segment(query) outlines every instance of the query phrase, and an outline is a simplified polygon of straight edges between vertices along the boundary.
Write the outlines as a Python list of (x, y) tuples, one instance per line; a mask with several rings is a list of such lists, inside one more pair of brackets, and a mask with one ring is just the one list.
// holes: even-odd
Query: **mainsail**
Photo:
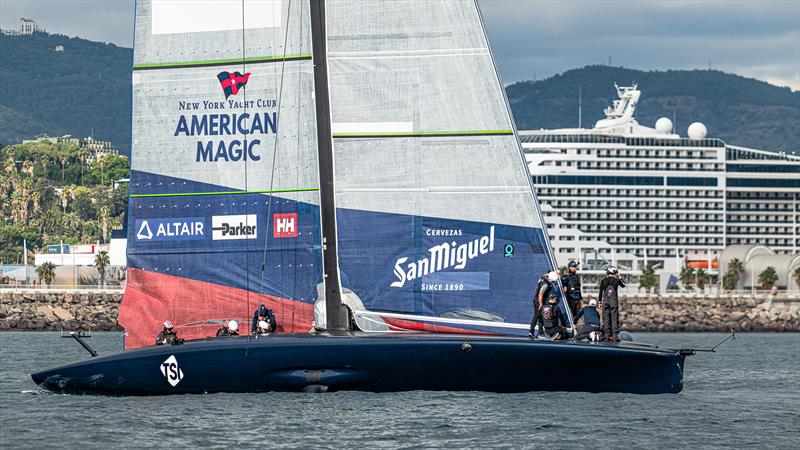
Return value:
[(137, 0), (134, 54), (132, 163), (128, 231), (128, 280), (119, 320), (128, 333), (127, 348), (150, 345), (165, 319), (173, 320), (184, 338), (209, 336), (227, 319), (247, 320), (261, 302), (275, 310), (282, 331), (307, 331), (311, 326), (317, 284), (321, 282), (321, 263), (317, 158), (308, 3), (303, 1), (259, 0), (214, 1), (196, 0)]
[(494, 65), (477, 4), (472, 0), (333, 0), (328, 2), (328, 45), (340, 267), (344, 288), (349, 288), (357, 298), (348, 305), (364, 305), (355, 315), (373, 326), (383, 324), (385, 329), (464, 330), (525, 333), (532, 313), (532, 297), (537, 278), (555, 266), (505, 96)]
[[(345, 301), (361, 329), (524, 333), (532, 312), (531, 299), (537, 277), (553, 268), (554, 263), (509, 110), (482, 25), (478, 5), (472, 0), (329, 0), (325, 3), (328, 75), (335, 183), (334, 200), (338, 233), (338, 268)], [(281, 331), (307, 331), (324, 301), (316, 118), (309, 0), (137, 0), (134, 56), (132, 169), (129, 213), (128, 282), (119, 318), (128, 333), (127, 348), (150, 345), (163, 320), (171, 319), (186, 338), (209, 336), (225, 319), (247, 320), (261, 302), (275, 310)]]

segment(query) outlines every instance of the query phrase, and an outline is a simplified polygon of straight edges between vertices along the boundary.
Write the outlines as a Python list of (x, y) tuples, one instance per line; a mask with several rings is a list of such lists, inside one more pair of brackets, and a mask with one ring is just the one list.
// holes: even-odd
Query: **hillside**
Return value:
[(685, 136), (688, 125), (696, 120), (707, 124), (710, 137), (718, 137), (730, 144), (769, 150), (800, 151), (800, 93), (756, 80), (712, 70), (698, 70), (642, 71), (610, 66), (587, 66), (542, 80), (516, 83), (506, 87), (518, 129), (561, 128), (576, 127), (578, 120), (578, 89), (582, 87), (583, 107), (583, 127), (591, 127), (598, 120), (604, 117), (603, 111), (616, 97), (614, 82), (624, 86), (636, 81), (642, 93), (636, 116), (640, 124), (652, 127), (658, 118), (664, 116), (672, 118), (674, 108), (678, 133)]
[[(113, 45), (45, 33), (38, 33), (31, 36), (12, 36), (0, 35), (0, 127), (0, 146), (17, 143), (43, 133), (53, 136), (68, 134), (81, 137), (89, 136), (93, 130), (95, 139), (109, 140), (124, 153), (128, 154), (130, 145), (131, 73), (132, 50)], [(64, 52), (53, 51), (57, 45), (64, 45)]]
[[(588, 127), (603, 116), (603, 109), (615, 99), (614, 81), (622, 85), (636, 81), (643, 93), (636, 113), (640, 124), (651, 126), (661, 116), (672, 117), (674, 108), (680, 134), (685, 135), (688, 123), (702, 120), (708, 127), (710, 136), (722, 138), (728, 143), (770, 150), (800, 150), (800, 93), (759, 81), (717, 71), (643, 71), (607, 66), (587, 66), (542, 80), (516, 83), (506, 88), (519, 129), (577, 127), (578, 86), (583, 88), (583, 126)], [(94, 130), (95, 139), (111, 140), (124, 154), (129, 154), (132, 49), (63, 36), (40, 33), (32, 36), (0, 36), (0, 145), (13, 144), (40, 134), (86, 136)], [(54, 52), (55, 45), (64, 45), (65, 52)]]

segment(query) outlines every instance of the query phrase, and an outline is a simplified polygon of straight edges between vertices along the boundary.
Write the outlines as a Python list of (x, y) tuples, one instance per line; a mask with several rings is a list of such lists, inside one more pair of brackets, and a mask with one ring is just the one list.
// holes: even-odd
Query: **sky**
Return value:
[[(800, 91), (800, 0), (794, 0), (496, 0), (479, 0), (490, 41), (504, 83), (533, 79), (542, 79), (567, 70), (591, 64), (609, 64), (645, 70), (711, 68), (754, 78)], [(128, 47), (132, 46), (134, 0), (0, 0), (0, 28), (17, 28), (20, 16), (36, 20), (49, 31)]]

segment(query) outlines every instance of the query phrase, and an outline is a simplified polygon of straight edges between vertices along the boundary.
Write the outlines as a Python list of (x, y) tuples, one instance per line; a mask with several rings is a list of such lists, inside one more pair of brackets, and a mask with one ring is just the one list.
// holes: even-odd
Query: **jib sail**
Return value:
[(272, 0), (216, 1), (194, 0), (137, 0), (134, 54), (132, 164), (129, 213), (128, 280), (119, 318), (128, 333), (127, 348), (150, 345), (165, 319), (173, 320), (183, 338), (209, 336), (227, 319), (249, 320), (254, 309), (263, 302), (275, 311), (282, 331), (309, 330), (321, 275), (317, 158), (308, 2)]
[(501, 83), (496, 72), (477, 4), (472, 0), (376, 0), (368, 1), (328, 0), (328, 46), (340, 269), (347, 302), (363, 328), (384, 329), (468, 330), (525, 333), (533, 311), (531, 299), (538, 276), (554, 268), (553, 260)]

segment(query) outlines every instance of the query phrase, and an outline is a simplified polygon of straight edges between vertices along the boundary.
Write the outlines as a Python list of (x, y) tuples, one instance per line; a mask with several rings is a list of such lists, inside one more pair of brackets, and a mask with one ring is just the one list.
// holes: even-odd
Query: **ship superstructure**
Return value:
[[(618, 98), (605, 112), (606, 116), (591, 128), (521, 131), (520, 136), (558, 262), (561, 266), (574, 259), (580, 260), (586, 269), (600, 273), (605, 265), (616, 264), (624, 271), (638, 273), (647, 264), (663, 272), (677, 274), (687, 260), (707, 260), (706, 269), (714, 272), (718, 256), (726, 246), (742, 244), (767, 245), (777, 253), (797, 253), (800, 242), (800, 159), (796, 156), (730, 145), (720, 139), (707, 137), (706, 127), (698, 122), (690, 124), (686, 138), (677, 134), (670, 119), (661, 117), (653, 128), (640, 125), (635, 118), (635, 110), (641, 91), (635, 86), (617, 87)], [(665, 285), (668, 276), (661, 276), (661, 284)]]

